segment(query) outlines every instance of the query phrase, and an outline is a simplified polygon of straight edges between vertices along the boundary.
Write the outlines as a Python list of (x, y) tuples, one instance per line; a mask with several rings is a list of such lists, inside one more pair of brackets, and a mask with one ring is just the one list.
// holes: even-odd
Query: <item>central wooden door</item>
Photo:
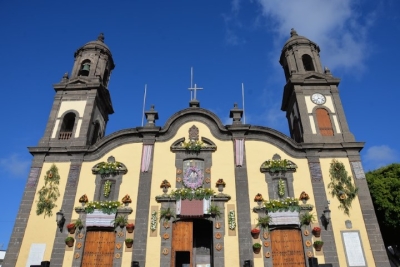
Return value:
[(113, 261), (115, 242), (115, 235), (114, 231), (87, 231), (83, 255), (82, 263), (81, 267), (90, 267), (94, 266), (99, 267), (109, 267), (113, 265)]
[(193, 267), (193, 221), (178, 221), (173, 223), (172, 236), (172, 240), (171, 263), (171, 267), (180, 267), (184, 264), (189, 264), (190, 267)]
[(288, 266), (293, 267), (302, 267), (306, 266), (304, 256), (304, 252), (301, 231), (297, 229), (284, 229), (282, 230), (275, 230), (271, 232), (271, 244), (273, 263), (273, 267), (284, 267)]

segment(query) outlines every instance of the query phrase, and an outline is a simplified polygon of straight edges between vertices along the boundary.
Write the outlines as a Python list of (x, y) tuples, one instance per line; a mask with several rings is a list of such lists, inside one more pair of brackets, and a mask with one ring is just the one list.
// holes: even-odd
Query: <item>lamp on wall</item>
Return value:
[(245, 260), (244, 263), (243, 267), (252, 267), (251, 260)]
[(64, 225), (65, 221), (64, 212), (63, 214), (62, 208), (60, 211), (56, 213), (56, 219), (57, 225), (60, 230), (61, 233), (63, 230)]
[(324, 225), (326, 231), (328, 225), (329, 225), (331, 218), (331, 210), (329, 208), (330, 201), (328, 199), (327, 204), (327, 205), (323, 211), (322, 220), (323, 225)]

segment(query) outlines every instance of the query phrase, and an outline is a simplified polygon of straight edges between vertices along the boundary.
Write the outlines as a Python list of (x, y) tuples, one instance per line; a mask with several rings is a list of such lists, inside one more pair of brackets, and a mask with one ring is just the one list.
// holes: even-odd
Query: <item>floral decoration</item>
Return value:
[(297, 165), (292, 162), (292, 161), (284, 159), (283, 160), (279, 159), (277, 160), (268, 160), (263, 163), (261, 167), (261, 169), (265, 169), (268, 171), (275, 172), (291, 170), (296, 170), (297, 166)]
[(79, 199), (79, 202), (82, 203), (87, 203), (88, 202), (88, 198), (86, 194), (82, 195)]
[(40, 215), (44, 213), (44, 217), (48, 216), (52, 216), (52, 209), (58, 206), (55, 203), (60, 195), (58, 187), (59, 183), (60, 177), (58, 173), (58, 169), (54, 163), (47, 172), (44, 178), (45, 183), (42, 187), (38, 192), (39, 198), (37, 201), (37, 205), (36, 214)]
[(106, 197), (106, 198), (110, 195), (111, 189), (111, 183), (108, 179), (104, 184), (103, 193), (104, 197)]
[(94, 201), (92, 202), (88, 202), (84, 209), (86, 212), (87, 213), (93, 213), (95, 209), (101, 210), (104, 213), (109, 214), (116, 213), (119, 206), (120, 208), (121, 204), (119, 201)]
[(170, 196), (172, 196), (176, 198), (177, 199), (183, 199), (181, 200), (188, 199), (190, 200), (195, 199), (199, 200), (204, 199), (208, 199), (215, 194), (214, 190), (213, 190), (209, 188), (198, 188), (194, 190), (193, 190), (189, 188), (179, 188), (171, 191)]
[(120, 162), (102, 162), (98, 164), (93, 169), (93, 173), (95, 174), (97, 173), (101, 175), (115, 175), (119, 173), (120, 172), (124, 171), (124, 167), (122, 163)]
[(127, 194), (122, 198), (121, 202), (124, 203), (131, 203), (132, 201), (129, 195)]
[(151, 231), (155, 231), (157, 227), (157, 211), (153, 211), (151, 214), (151, 222), (150, 227)]
[(282, 197), (285, 195), (286, 184), (285, 186), (285, 181), (281, 179), (279, 179), (278, 184), (278, 194), (281, 198)]
[(216, 183), (217, 188), (220, 184), (221, 185), (225, 187), (226, 184), (222, 178), (220, 180), (219, 178), (217, 182)]
[(160, 186), (160, 188), (170, 188), (171, 186), (171, 185), (166, 179), (164, 180), (163, 180)]
[(230, 230), (234, 230), (236, 227), (235, 216), (235, 212), (234, 210), (230, 210), (228, 214), (228, 225)]
[(67, 229), (71, 229), (75, 228), (75, 224), (74, 223), (70, 223), (67, 225)]
[(309, 200), (309, 196), (305, 191), (301, 191), (303, 192), (301, 193), (299, 199), (302, 200)]
[(265, 207), (268, 212), (287, 211), (300, 211), (300, 207), (297, 198), (293, 198), (287, 197), (286, 199), (278, 200), (268, 200), (264, 202)]
[(262, 194), (258, 193), (257, 193), (254, 199), (255, 203), (256, 202), (264, 201)]
[(321, 228), (319, 227), (315, 227), (311, 230), (314, 232), (318, 232), (321, 231)]
[(189, 142), (183, 142), (182, 145), (186, 150), (191, 151), (198, 152), (202, 149), (201, 148), (205, 147), (204, 143), (202, 141), (198, 140), (189, 140)]
[(251, 233), (256, 234), (260, 233), (260, 229), (256, 228), (253, 228), (251, 231)]
[(190, 166), (185, 170), (183, 181), (185, 186), (189, 188), (194, 189), (198, 188), (203, 185), (203, 179), (204, 177), (202, 171), (198, 168), (194, 166)]

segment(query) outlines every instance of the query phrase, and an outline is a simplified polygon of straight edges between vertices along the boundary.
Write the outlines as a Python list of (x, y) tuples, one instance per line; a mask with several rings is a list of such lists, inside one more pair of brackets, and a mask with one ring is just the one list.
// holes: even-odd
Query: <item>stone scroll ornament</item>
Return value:
[(38, 192), (39, 198), (37, 201), (37, 206), (36, 215), (40, 215), (44, 213), (44, 217), (49, 216), (49, 218), (53, 214), (52, 210), (57, 206), (55, 203), (60, 195), (58, 187), (60, 179), (60, 176), (58, 172), (58, 169), (54, 163), (46, 173), (44, 177), (45, 184), (42, 187)]

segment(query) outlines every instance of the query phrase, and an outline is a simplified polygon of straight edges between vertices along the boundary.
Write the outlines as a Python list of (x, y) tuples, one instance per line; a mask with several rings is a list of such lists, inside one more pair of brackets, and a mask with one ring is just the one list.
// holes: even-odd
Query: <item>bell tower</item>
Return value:
[(101, 32), (97, 40), (88, 43), (78, 49), (74, 55), (75, 59), (70, 78), (66, 72), (61, 81), (53, 86), (56, 92), (52, 108), (44, 136), (39, 142), (39, 146), (59, 147), (86, 146), (94, 145), (98, 141), (104, 136), (109, 114), (114, 113), (108, 87), (110, 75), (115, 66), (110, 49), (104, 42), (104, 36)]
[(328, 68), (323, 69), (321, 64), (319, 55), (320, 49), (318, 45), (305, 37), (298, 35), (296, 31), (292, 29), (290, 34), (291, 36), (284, 46), (281, 53), (280, 62), (283, 68), (286, 80), (286, 84), (284, 88), (281, 110), (286, 111), (286, 115), (288, 122), (291, 137), (296, 141), (302, 143), (331, 143), (354, 142), (354, 136), (349, 130), (340, 98), (338, 87), (340, 79), (333, 77)]

